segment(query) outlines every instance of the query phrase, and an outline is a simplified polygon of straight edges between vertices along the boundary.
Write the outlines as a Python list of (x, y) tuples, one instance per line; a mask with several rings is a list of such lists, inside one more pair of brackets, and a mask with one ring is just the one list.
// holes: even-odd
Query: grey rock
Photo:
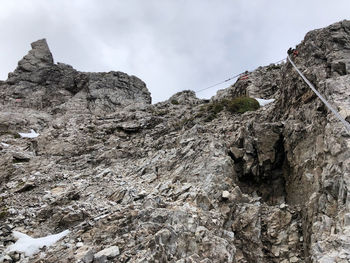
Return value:
[[(151, 105), (151, 98), (145, 84), (137, 78), (120, 72), (96, 73), (79, 72), (64, 63), (55, 64), (45, 41), (38, 41), (6, 82), (0, 82), (0, 142), (10, 146), (0, 148), (0, 251), (1, 255), (15, 241), (11, 234), (13, 229), (40, 236), (69, 228), (72, 234), (39, 255), (34, 255), (29, 261), (62, 262), (240, 262), (344, 262), (349, 259), (350, 165), (350, 138), (341, 125), (308, 88), (289, 63), (260, 67), (209, 100), (198, 99), (192, 91), (179, 92), (166, 101)], [(325, 28), (310, 32), (297, 48), (299, 55), (292, 58), (319, 91), (347, 118), (349, 107), (349, 21), (342, 21)], [(243, 95), (276, 100), (273, 104), (245, 114), (233, 114), (224, 109), (216, 114), (216, 118), (207, 120), (205, 114), (211, 102)], [(18, 138), (17, 132), (32, 129), (40, 133), (39, 137), (31, 139)]]
[(93, 250), (89, 250), (84, 256), (82, 259), (83, 262), (86, 263), (92, 263), (94, 260), (94, 254)]
[(222, 194), (222, 198), (224, 199), (228, 199), (230, 196), (230, 192), (226, 191), (223, 191)]
[(38, 109), (43, 109), (57, 113), (69, 111), (93, 112), (101, 114), (108, 112), (114, 112), (117, 108), (135, 103), (150, 104), (151, 100), (150, 94), (146, 87), (145, 83), (136, 77), (120, 72), (96, 73), (86, 73), (78, 72), (70, 66), (62, 63), (54, 64), (51, 53), (45, 39), (32, 43), (32, 50), (20, 61), (16, 70), (10, 74), (1, 91), (6, 94), (6, 99), (2, 102), (6, 105), (14, 105), (25, 108)]
[(101, 258), (105, 258), (110, 259), (114, 258), (120, 254), (120, 252), (118, 246), (112, 246), (107, 248), (106, 248), (98, 252), (94, 255), (95, 260), (99, 260)]
[(7, 255), (0, 257), (0, 263), (12, 263), (13, 261), (11, 257)]
[(31, 154), (24, 152), (13, 152), (12, 155), (13, 159), (17, 162), (29, 162), (32, 157)]
[(51, 53), (47, 44), (46, 39), (41, 39), (31, 44), (32, 48), (32, 49), (23, 59), (18, 62), (18, 66), (17, 71), (21, 71), (28, 72), (33, 71), (39, 68), (52, 65), (54, 63), (52, 54)]

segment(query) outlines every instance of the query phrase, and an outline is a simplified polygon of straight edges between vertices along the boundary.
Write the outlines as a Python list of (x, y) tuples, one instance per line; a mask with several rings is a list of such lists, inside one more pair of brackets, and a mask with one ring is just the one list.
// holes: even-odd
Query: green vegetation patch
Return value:
[(236, 97), (238, 98), (230, 99), (225, 99), (218, 101), (213, 102), (207, 105), (205, 105), (201, 106), (200, 111), (200, 113), (195, 117), (205, 117), (203, 121), (209, 122), (215, 119), (219, 113), (223, 110), (227, 110), (228, 112), (235, 113), (244, 113), (248, 111), (253, 111), (258, 110), (260, 106), (257, 100), (253, 98), (245, 97)]
[(21, 138), (21, 137), (18, 133), (13, 131), (6, 130), (4, 131), (0, 131), (0, 136), (7, 135), (13, 136), (13, 138), (18, 139), (16, 138)]
[(21, 138), (21, 136), (17, 133), (13, 133), (13, 137), (16, 139)]
[(237, 97), (239, 98), (234, 98), (234, 99), (228, 102), (227, 107), (226, 107), (229, 112), (234, 113), (244, 113), (248, 111), (254, 111), (258, 109), (259, 109), (260, 106), (258, 101), (256, 99), (247, 97)]
[(8, 215), (8, 211), (7, 207), (2, 207), (0, 210), (0, 220), (5, 219)]

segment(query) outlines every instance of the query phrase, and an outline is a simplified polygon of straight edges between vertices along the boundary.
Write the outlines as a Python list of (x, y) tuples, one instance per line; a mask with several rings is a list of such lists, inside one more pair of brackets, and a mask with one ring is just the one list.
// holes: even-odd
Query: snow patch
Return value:
[(7, 252), (15, 251), (22, 252), (27, 256), (31, 256), (39, 251), (39, 249), (44, 247), (44, 246), (48, 247), (52, 245), (65, 236), (71, 231), (67, 230), (66, 230), (60, 233), (40, 238), (33, 238), (27, 235), (20, 232), (16, 231), (13, 232), (13, 236), (18, 239), (16, 242), (7, 249)]
[(2, 142), (1, 144), (5, 147), (9, 147), (10, 145)]
[(32, 128), (30, 133), (17, 133), (23, 138), (35, 138), (39, 136), (41, 134), (36, 133)]
[(263, 107), (264, 106), (275, 101), (275, 99), (267, 99), (267, 100), (265, 99), (255, 98), (259, 103), (259, 105)]

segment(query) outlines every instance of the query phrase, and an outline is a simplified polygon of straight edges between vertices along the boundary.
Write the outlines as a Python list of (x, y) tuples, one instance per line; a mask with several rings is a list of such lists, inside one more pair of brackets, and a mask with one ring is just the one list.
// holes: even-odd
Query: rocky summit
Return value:
[[(150, 93), (141, 79), (121, 72), (95, 73), (80, 72), (63, 63), (55, 63), (45, 39), (32, 43), (32, 49), (0, 85), (0, 262), (77, 262), (81, 263), (136, 262), (212, 263), (217, 262), (252, 263), (350, 262), (350, 135), (341, 123), (304, 82), (289, 61), (259, 68), (242, 76), (234, 85), (218, 92), (211, 100), (198, 99), (193, 91), (179, 92), (166, 101), (151, 105)], [(346, 120), (350, 121), (350, 21), (341, 21), (328, 27), (309, 32), (295, 50), (289, 52), (294, 63)], [(260, 107), (255, 100), (248, 97), (270, 100), (269, 104)]]

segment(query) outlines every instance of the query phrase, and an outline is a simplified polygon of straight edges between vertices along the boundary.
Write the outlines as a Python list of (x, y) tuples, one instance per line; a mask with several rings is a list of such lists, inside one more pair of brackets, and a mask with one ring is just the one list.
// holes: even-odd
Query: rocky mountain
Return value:
[[(0, 84), (0, 262), (175, 262), (296, 263), (300, 262), (343, 263), (350, 261), (350, 135), (343, 126), (308, 87), (289, 62), (260, 67), (209, 100), (198, 99), (192, 91), (179, 92), (166, 101), (153, 105), (144, 81), (121, 72), (93, 73), (80, 72), (65, 64), (55, 63), (45, 39), (32, 43), (32, 48), (5, 81)], [(310, 31), (297, 47), (292, 59), (305, 75), (346, 120), (350, 121), (350, 21), (341, 21), (326, 28)], [(276, 100), (256, 110), (240, 113), (232, 110), (232, 98), (246, 96)]]

